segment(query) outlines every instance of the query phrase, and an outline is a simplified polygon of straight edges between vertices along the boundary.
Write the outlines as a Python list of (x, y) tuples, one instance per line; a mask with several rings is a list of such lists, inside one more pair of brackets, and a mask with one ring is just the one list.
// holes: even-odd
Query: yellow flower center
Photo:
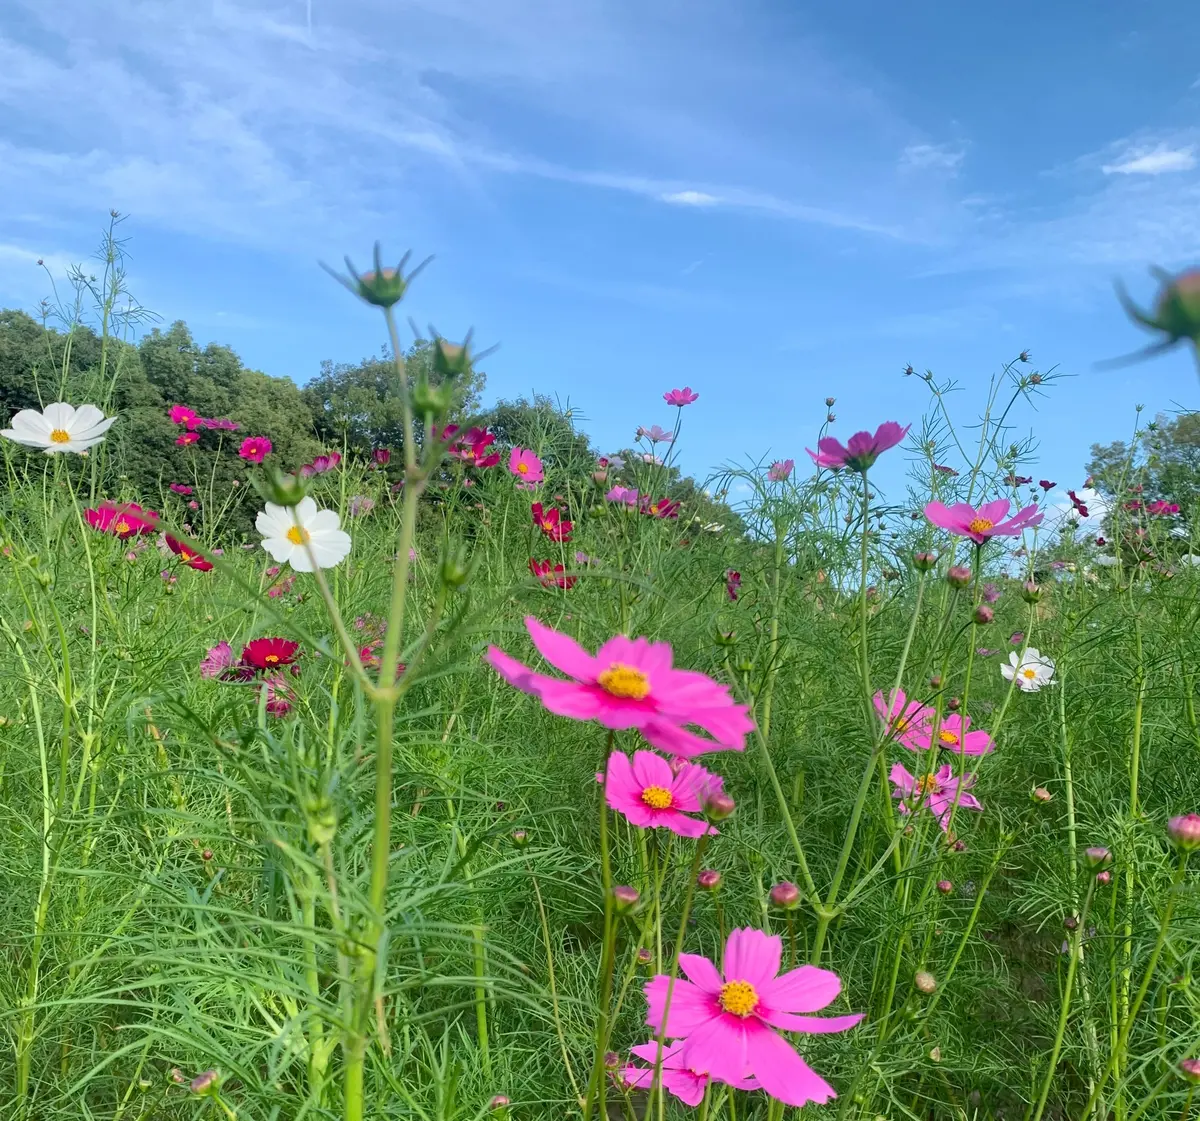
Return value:
[(61, 444), (69, 442), (71, 438), (70, 434), (65, 429), (57, 428), (52, 430), (49, 437), (51, 441), (56, 444)]
[(124, 534), (130, 531), (130, 525), (125, 520), (120, 520), (114, 524), (114, 531), (118, 534)]
[(936, 776), (931, 774), (917, 778), (914, 785), (914, 791), (919, 797), (936, 791), (938, 785)]
[(264, 656), (264, 661), (271, 664), (278, 663), (280, 659), (278, 654), (271, 653)]
[(299, 526), (294, 525), (287, 530), (286, 536), (289, 541), (297, 545), (302, 545), (308, 540), (309, 536), (307, 532)]
[(984, 533), (993, 528), (994, 524), (991, 520), (984, 518), (975, 518), (969, 523), (967, 528), (973, 533)]
[(1037, 675), (1036, 670), (1032, 667), (1027, 667), (1021, 671), (1023, 677), (1027, 679), (1034, 679)]
[(181, 550), (180, 555), (182, 563), (188, 563), (195, 559), (190, 553), (185, 550)]
[(518, 462), (517, 469), (518, 473), (523, 474), (527, 474), (529, 469), (528, 465), (524, 462)]
[(958, 744), (959, 738), (957, 734), (945, 729), (941, 729), (938, 734), (939, 740), (943, 743), (950, 746)]
[(898, 733), (904, 733), (910, 728), (910, 722), (907, 718), (900, 716), (895, 718), (893, 725), (893, 730)]
[(618, 697), (639, 700), (643, 699), (650, 693), (650, 684), (647, 676), (638, 669), (619, 663), (613, 663), (609, 668), (598, 675), (597, 682), (609, 694)]
[(652, 809), (667, 809), (671, 807), (673, 798), (670, 791), (664, 787), (652, 785), (643, 789), (641, 796), (642, 801)]
[(747, 981), (732, 981), (724, 984), (721, 989), (719, 997), (719, 1003), (724, 1011), (743, 1018), (750, 1016), (755, 1010), (759, 1002), (759, 998), (755, 988)]

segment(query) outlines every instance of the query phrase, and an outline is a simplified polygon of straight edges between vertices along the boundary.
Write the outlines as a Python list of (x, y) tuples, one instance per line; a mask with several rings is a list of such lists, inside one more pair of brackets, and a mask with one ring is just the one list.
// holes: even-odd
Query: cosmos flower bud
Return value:
[(706, 815), (711, 821), (719, 821), (724, 820), (731, 816), (737, 807), (733, 798), (726, 793), (722, 792), (714, 795), (707, 800), (704, 807)]
[(458, 589), (465, 585), (472, 575), (475, 565), (475, 558), (470, 557), (464, 544), (447, 541), (444, 543), (440, 566), (440, 576), (443, 584), (449, 589)]
[(1193, 851), (1200, 846), (1200, 814), (1191, 813), (1171, 818), (1167, 826), (1168, 835), (1173, 844), (1182, 851), (1187, 852)]
[(915, 973), (913, 981), (915, 988), (921, 993), (925, 995), (931, 995), (936, 991), (937, 983), (933, 974), (927, 971), (922, 970)]
[(831, 408), (835, 403), (835, 397), (826, 397), (825, 402), (826, 406)]
[(950, 697), (947, 702), (947, 708), (952, 712), (957, 712), (961, 707), (961, 699), (957, 697)]
[(404, 297), (408, 286), (427, 261), (418, 266), (406, 276), (403, 271), (411, 254), (405, 253), (396, 268), (386, 267), (382, 264), (380, 244), (377, 242), (374, 248), (374, 269), (360, 274), (348, 257), (344, 258), (349, 276), (339, 275), (327, 266), (321, 266), (347, 288), (365, 302), (384, 309), (392, 307)]
[(192, 1094), (199, 1096), (211, 1096), (219, 1089), (220, 1077), (216, 1070), (208, 1070), (196, 1076), (189, 1084), (189, 1089)]
[(615, 1070), (621, 1064), (621, 1057), (616, 1051), (607, 1051), (604, 1055), (604, 1067), (608, 1070)]
[(1034, 788), (1031, 792), (1031, 800), (1038, 803), (1047, 803), (1052, 799), (1053, 795), (1044, 787), (1038, 787)]
[(947, 571), (946, 578), (952, 587), (959, 588), (966, 588), (970, 583), (972, 574), (970, 568), (963, 566), (952, 566)]
[(214, 854), (212, 848), (205, 848), (202, 852), (202, 859), (205, 863), (210, 862), (214, 859)]
[(953, 890), (953, 885), (951, 881), (947, 880), (941, 880), (937, 882), (937, 889), (940, 894), (947, 895), (951, 894)]
[(973, 618), (976, 624), (985, 625), (992, 623), (994, 619), (994, 610), (986, 604), (979, 604), (975, 609)]
[(529, 838), (527, 831), (523, 829), (517, 829), (512, 832), (511, 839), (514, 847), (521, 848), (528, 846)]
[(1154, 270), (1162, 284), (1151, 312), (1146, 312), (1134, 305), (1122, 287), (1118, 287), (1118, 296), (1126, 312), (1135, 322), (1162, 335), (1161, 341), (1145, 349), (1137, 356), (1148, 356), (1167, 349), (1184, 340), (1200, 343), (1200, 270), (1191, 270), (1173, 276), (1161, 270)]
[(1107, 865), (1111, 862), (1112, 856), (1109, 849), (1101, 846), (1094, 846), (1086, 848), (1084, 855), (1089, 867), (1096, 869), (1101, 868)]
[(264, 479), (252, 478), (252, 483), (266, 501), (285, 507), (296, 507), (306, 495), (308, 488), (307, 480), (300, 476), (284, 472), (276, 466), (270, 466)]
[(643, 966), (647, 966), (651, 964), (653, 959), (653, 955), (649, 949), (645, 947), (639, 947), (636, 954), (636, 960), (638, 965)]
[(697, 886), (702, 890), (709, 891), (713, 891), (720, 887), (722, 878), (721, 874), (718, 870), (712, 869), (704, 869), (697, 876)]
[(1021, 594), (1023, 600), (1027, 603), (1033, 604), (1039, 602), (1041, 598), (1041, 589), (1033, 580), (1023, 582)]
[(1106, 869), (1097, 873), (1096, 878), (1097, 885), (1104, 886), (1110, 884), (1112, 876), (1111, 872)]
[(1064, 926), (1067, 931), (1072, 932), (1076, 930), (1079, 925), (1079, 921), (1077, 917), (1073, 915), (1069, 915), (1064, 921)]
[(613, 887), (611, 892), (618, 914), (627, 914), (632, 912), (638, 905), (640, 898), (639, 892), (633, 887), (626, 885), (618, 885)]
[(1181, 1076), (1190, 1083), (1195, 1084), (1200, 1084), (1200, 1059), (1192, 1058), (1186, 1058), (1179, 1061), (1178, 1068)]
[(914, 567), (923, 572), (931, 571), (936, 566), (937, 558), (934, 553), (926, 552), (915, 552), (912, 559)]
[(492, 1112), (506, 1110), (510, 1104), (510, 1100), (506, 1095), (500, 1094), (496, 1094), (489, 1100), (488, 1107)]
[(770, 889), (769, 896), (772, 905), (787, 910), (794, 910), (800, 903), (800, 893), (797, 885), (791, 882), (784, 881), (776, 884)]

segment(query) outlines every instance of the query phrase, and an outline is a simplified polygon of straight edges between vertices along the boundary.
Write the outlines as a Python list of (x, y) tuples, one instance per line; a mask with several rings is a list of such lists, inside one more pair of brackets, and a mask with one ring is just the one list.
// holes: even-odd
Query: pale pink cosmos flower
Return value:
[[(658, 1062), (659, 1045), (654, 1041), (630, 1047), (631, 1054), (649, 1063), (649, 1068), (629, 1063), (619, 1073), (620, 1082), (629, 1089), (648, 1089), (652, 1086), (656, 1064), (660, 1066), (662, 1086), (686, 1105), (696, 1107), (702, 1101), (709, 1079), (709, 1074), (695, 1070), (686, 1065), (683, 1058), (683, 1046), (681, 1042), (663, 1044), (661, 1063)], [(736, 1079), (732, 1084), (736, 1089), (756, 1090), (761, 1087), (755, 1078)]]
[(544, 478), (543, 465), (539, 457), (531, 450), (518, 447), (514, 447), (510, 454), (508, 466), (509, 471), (523, 484), (530, 485), (542, 482)]
[(610, 502), (622, 503), (629, 506), (636, 506), (639, 502), (639, 494), (637, 490), (619, 485), (615, 485), (605, 495), (606, 500)]
[(776, 482), (782, 482), (787, 480), (790, 476), (794, 468), (794, 460), (789, 459), (772, 462), (768, 470), (767, 475), (769, 481)]
[(921, 736), (927, 740), (935, 713), (932, 707), (907, 698), (903, 690), (895, 690), (891, 695), (891, 703), (886, 705), (882, 691), (876, 693), (873, 699), (874, 707), (881, 721), (887, 725), (889, 737), (910, 750), (927, 750), (928, 742), (921, 743)]
[(934, 525), (958, 536), (968, 537), (977, 544), (982, 544), (992, 536), (1018, 536), (1023, 530), (1039, 525), (1044, 517), (1035, 504), (1026, 507), (1009, 519), (1004, 520), (1011, 506), (1009, 499), (998, 499), (981, 506), (977, 509), (964, 502), (957, 503), (949, 507), (939, 501), (933, 500), (924, 507), (925, 517)]
[(706, 833), (717, 834), (717, 830), (699, 818), (686, 816), (702, 812), (711, 797), (722, 792), (723, 780), (697, 764), (684, 761), (676, 770), (667, 760), (651, 751), (642, 750), (634, 753), (632, 761), (622, 752), (614, 752), (609, 756), (606, 786), (606, 803), (634, 825), (643, 828), (665, 827), (679, 836), (698, 837)]
[(234, 666), (238, 658), (230, 644), (223, 640), (208, 650), (200, 665), (200, 673), (202, 677), (207, 678), (217, 677)]
[[(536, 650), (555, 668), (568, 675), (567, 680), (536, 673), (493, 645), (488, 648), (486, 659), (503, 678), (517, 688), (540, 699), (550, 712), (580, 720), (594, 720), (612, 729), (636, 728), (651, 745), (669, 753), (689, 758), (705, 752), (728, 749), (744, 750), (746, 736), (753, 726), (747, 707), (735, 702), (728, 688), (699, 672), (673, 668), (671, 645), (618, 635), (605, 642), (593, 657), (573, 639), (529, 616), (524, 620)], [(693, 724), (709, 733), (710, 739), (686, 729)]]
[(663, 429), (659, 425), (655, 424), (647, 428), (639, 427), (637, 431), (638, 437), (647, 439), (653, 443), (658, 443), (663, 442), (668, 443), (672, 441), (673, 437), (671, 433)]
[(722, 974), (708, 958), (693, 954), (679, 954), (679, 966), (686, 978), (675, 980), (668, 1009), (666, 998), (671, 979), (660, 973), (644, 985), (649, 1008), (646, 1023), (657, 1033), (679, 1040), (680, 1063), (689, 1070), (706, 1072), (711, 1078), (734, 1085), (753, 1076), (770, 1096), (796, 1107), (812, 1102), (824, 1104), (836, 1096), (834, 1089), (812, 1069), (776, 1030), (810, 1033), (832, 1033), (847, 1030), (863, 1019), (859, 1014), (830, 1017), (805, 1015), (828, 1006), (838, 995), (842, 984), (834, 972), (806, 964), (779, 976), (782, 954), (781, 937), (750, 928), (732, 930), (725, 946)]
[(673, 389), (663, 394), (664, 401), (670, 406), (682, 407), (695, 402), (698, 398), (699, 394), (692, 391), (690, 387), (685, 386), (681, 389)]
[(961, 781), (955, 777), (952, 766), (948, 763), (933, 773), (917, 778), (910, 774), (901, 764), (897, 763), (892, 767), (889, 777), (894, 787), (893, 797), (900, 799), (899, 809), (903, 813), (911, 813), (913, 808), (927, 808), (938, 820), (943, 831), (947, 830), (950, 817), (955, 804), (963, 808), (979, 811), (983, 809), (981, 803), (967, 791), (974, 783), (974, 775), (965, 776)]
[(844, 447), (835, 437), (824, 437), (818, 443), (818, 452), (806, 449), (818, 467), (835, 469), (844, 468), (862, 472), (867, 470), (883, 452), (899, 444), (907, 434), (911, 426), (901, 427), (897, 422), (889, 421), (881, 424), (874, 434), (864, 431), (853, 434)]
[(925, 725), (913, 738), (914, 742), (905, 745), (915, 750), (927, 750), (935, 746), (958, 754), (977, 755), (987, 754), (994, 750), (994, 741), (987, 731), (979, 729), (971, 730), (970, 716), (949, 713), (943, 720), (935, 738), (932, 734), (932, 724)]

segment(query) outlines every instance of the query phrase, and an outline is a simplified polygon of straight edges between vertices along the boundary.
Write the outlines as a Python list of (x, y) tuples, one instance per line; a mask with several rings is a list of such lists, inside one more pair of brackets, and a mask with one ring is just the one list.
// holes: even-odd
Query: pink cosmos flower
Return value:
[(618, 485), (614, 485), (605, 495), (606, 500), (610, 502), (621, 503), (631, 507), (638, 505), (640, 496), (637, 490)]
[[(629, 1048), (632, 1054), (650, 1064), (649, 1068), (633, 1064), (626, 1065), (619, 1073), (620, 1083), (630, 1089), (649, 1089), (653, 1083), (655, 1064), (659, 1065), (661, 1081), (664, 1088), (687, 1105), (694, 1107), (700, 1105), (709, 1080), (708, 1074), (691, 1069), (683, 1061), (683, 1047), (681, 1042), (663, 1044), (661, 1063), (658, 1062), (659, 1043), (652, 1041)], [(761, 1088), (755, 1078), (744, 1078), (731, 1083), (736, 1089), (755, 1090)]]
[(782, 482), (787, 480), (790, 476), (794, 468), (794, 460), (789, 459), (772, 462), (768, 470), (767, 475), (769, 481), (776, 482)]
[(809, 1102), (824, 1103), (836, 1096), (834, 1089), (810, 1067), (775, 1029), (808, 1033), (832, 1033), (847, 1030), (863, 1019), (858, 1014), (822, 1018), (805, 1014), (827, 1007), (840, 993), (841, 983), (836, 973), (806, 964), (779, 976), (782, 953), (781, 937), (750, 928), (733, 929), (726, 943), (722, 974), (708, 958), (693, 954), (679, 954), (679, 966), (687, 979), (676, 979), (667, 1009), (668, 976), (658, 974), (644, 985), (648, 1004), (647, 1022), (654, 1031), (679, 1040), (680, 1062), (690, 1070), (707, 1072), (712, 1078), (735, 1085), (752, 1076), (769, 1095), (796, 1108)]
[(955, 777), (952, 766), (948, 763), (933, 773), (917, 778), (910, 774), (901, 764), (896, 763), (888, 776), (894, 787), (893, 797), (900, 799), (899, 809), (903, 813), (912, 813), (912, 808), (905, 799), (912, 802), (917, 808), (924, 807), (937, 817), (943, 831), (947, 830), (952, 809), (956, 803), (960, 807), (979, 811), (983, 809), (981, 803), (966, 790), (974, 784), (974, 775), (968, 775), (961, 781)]
[(686, 815), (702, 812), (709, 799), (722, 791), (722, 779), (697, 764), (685, 762), (676, 769), (663, 757), (650, 751), (636, 751), (631, 762), (622, 752), (614, 752), (609, 756), (606, 795), (607, 804), (637, 827), (644, 828), (663, 827), (680, 836), (696, 838), (706, 833), (713, 834), (719, 832), (703, 820)]
[(153, 511), (142, 507), (136, 503), (115, 503), (105, 500), (96, 508), (85, 508), (85, 518), (91, 527), (101, 532), (110, 533), (119, 538), (124, 539), (150, 533), (155, 529), (158, 515)]
[(570, 540), (573, 527), (573, 523), (564, 517), (560, 510), (553, 507), (546, 511), (541, 502), (532, 503), (531, 513), (535, 526), (541, 530), (550, 540), (557, 542), (565, 542)]
[(663, 394), (664, 401), (670, 406), (682, 407), (690, 404), (698, 400), (699, 394), (694, 392), (688, 386), (681, 389), (673, 389)]
[(916, 732), (911, 743), (905, 744), (913, 750), (928, 750), (935, 746), (958, 754), (977, 755), (987, 754), (994, 750), (994, 742), (988, 732), (980, 729), (971, 730), (970, 716), (949, 713), (942, 721), (935, 738), (932, 734), (932, 723), (927, 724)]
[(182, 495), (189, 495), (193, 494), (193, 487), (179, 483), (171, 483), (168, 488), (173, 492)]
[(372, 462), (375, 467), (386, 467), (390, 461), (391, 455), (391, 451), (387, 448), (380, 447), (375, 449), (372, 454)]
[(899, 444), (907, 434), (911, 426), (901, 427), (897, 422), (889, 421), (881, 424), (874, 434), (866, 431), (855, 433), (844, 446), (834, 437), (824, 437), (818, 443), (818, 453), (806, 449), (818, 467), (835, 469), (846, 468), (864, 473), (883, 452)]
[(547, 559), (539, 562), (536, 558), (531, 557), (528, 562), (530, 573), (545, 587), (557, 587), (564, 590), (569, 590), (576, 584), (578, 577), (572, 574), (567, 574), (564, 565)]
[(919, 742), (922, 735), (927, 739), (935, 713), (932, 707), (908, 699), (903, 690), (896, 690), (892, 695), (890, 705), (886, 704), (882, 691), (876, 693), (873, 699), (874, 707), (882, 722), (887, 723), (889, 736), (909, 750), (924, 750), (929, 744)]
[(261, 687), (266, 694), (265, 711), (271, 715), (277, 717), (285, 716), (291, 709), (295, 697), (293, 693), (282, 679), (278, 677), (271, 677), (264, 681)]
[(1164, 500), (1157, 500), (1146, 504), (1145, 511), (1149, 514), (1157, 516), (1170, 515), (1178, 514), (1180, 510), (1179, 504), (1171, 503)]
[(736, 570), (728, 569), (725, 575), (725, 584), (728, 598), (732, 601), (736, 601), (738, 597), (741, 585), (742, 579), (740, 572)]
[(180, 446), (189, 446), (196, 443), (200, 438), (199, 432), (193, 431), (188, 431), (183, 433), (176, 439), (175, 443)]
[(642, 513), (657, 518), (678, 518), (680, 503), (664, 497), (651, 502), (648, 495), (643, 497), (639, 504)]
[(998, 499), (980, 506), (978, 510), (963, 501), (948, 507), (939, 501), (933, 500), (924, 507), (925, 516), (931, 523), (956, 535), (968, 537), (977, 544), (982, 544), (989, 538), (995, 536), (1018, 536), (1023, 530), (1039, 525), (1045, 516), (1038, 511), (1036, 504), (1024, 508), (1008, 520), (1004, 520), (1011, 503), (1006, 499)]
[(185, 426), (188, 431), (193, 431), (199, 427), (203, 427), (205, 423), (194, 410), (186, 406), (176, 405), (169, 410), (169, 416), (172, 423)]
[[(727, 687), (698, 672), (673, 668), (671, 645), (617, 635), (605, 642), (593, 657), (570, 637), (540, 623), (530, 615), (524, 620), (535, 647), (550, 664), (569, 676), (566, 680), (536, 673), (493, 645), (485, 656), (494, 669), (513, 686), (540, 699), (550, 712), (580, 720), (595, 720), (609, 729), (636, 728), (648, 742), (666, 752), (689, 758), (705, 752), (725, 749), (744, 750), (746, 734), (754, 727), (746, 706), (735, 703)], [(687, 730), (686, 725), (696, 725), (708, 732), (712, 739)]]
[(637, 431), (638, 438), (645, 438), (654, 443), (664, 442), (668, 443), (672, 441), (673, 437), (671, 433), (663, 429), (659, 425), (655, 424), (648, 428), (639, 427)]
[(227, 418), (205, 418), (200, 421), (200, 425), (207, 428), (218, 431), (237, 431), (240, 427), (239, 423)]
[(495, 436), (485, 428), (471, 427), (461, 441), (451, 446), (449, 453), (461, 460), (467, 465), (482, 469), (494, 466), (500, 462), (499, 452), (489, 451), (490, 446), (495, 442)]
[(216, 678), (234, 667), (238, 660), (230, 644), (223, 640), (214, 646), (209, 648), (199, 667), (201, 676), (205, 678)]
[(248, 462), (257, 463), (262, 463), (267, 455), (272, 451), (272, 443), (267, 437), (247, 437), (240, 446), (238, 452), (239, 456)]
[(544, 478), (543, 465), (539, 457), (531, 450), (518, 447), (514, 447), (509, 455), (508, 470), (523, 484), (530, 485), (542, 482)]

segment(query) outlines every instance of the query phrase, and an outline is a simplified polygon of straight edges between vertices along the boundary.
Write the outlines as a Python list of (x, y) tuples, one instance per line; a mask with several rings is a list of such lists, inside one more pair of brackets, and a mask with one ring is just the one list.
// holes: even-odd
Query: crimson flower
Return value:
[(865, 473), (883, 452), (899, 444), (912, 426), (901, 427), (897, 422), (889, 421), (881, 424), (874, 434), (866, 431), (855, 433), (844, 446), (835, 437), (825, 437), (818, 441), (818, 452), (805, 449), (818, 467), (836, 469), (847, 468)]
[(293, 663), (298, 655), (299, 643), (279, 637), (263, 637), (252, 640), (243, 647), (242, 663), (260, 670), (270, 670)]
[(1014, 486), (1020, 486), (1028, 484), (1032, 482), (1032, 477), (1009, 474), (1003, 480), (1007, 485)]
[(1056, 482), (1043, 479), (1039, 481), (1039, 485), (1044, 491), (1048, 491), (1056, 486)]
[(1169, 503), (1164, 500), (1158, 500), (1146, 504), (1145, 509), (1148, 514), (1157, 516), (1178, 514), (1180, 510), (1179, 504)]
[(265, 458), (272, 450), (272, 443), (267, 437), (247, 437), (240, 446), (238, 452), (239, 456), (248, 462), (259, 464), (263, 462)]
[(101, 532), (110, 533), (121, 539), (147, 534), (155, 530), (158, 514), (135, 503), (116, 504), (108, 501), (101, 503), (99, 507), (85, 509), (85, 518), (91, 527)]
[(199, 432), (193, 431), (188, 431), (181, 434), (175, 441), (178, 446), (189, 446), (196, 443), (200, 438)]
[(378, 467), (384, 467), (388, 465), (392, 454), (388, 448), (375, 448), (372, 457), (374, 465)]
[(740, 572), (731, 569), (726, 571), (725, 582), (728, 598), (732, 601), (736, 601), (739, 593), (742, 579)]
[(548, 511), (544, 510), (543, 505), (539, 502), (532, 505), (531, 512), (534, 523), (550, 540), (557, 542), (564, 542), (569, 541), (573, 527), (573, 523), (565, 518), (557, 508), (552, 508)]
[(1074, 490), (1068, 490), (1067, 494), (1076, 512), (1083, 518), (1087, 518), (1089, 514), (1088, 508), (1085, 503), (1081, 500)]
[(566, 574), (564, 566), (560, 563), (553, 564), (550, 560), (538, 561), (531, 557), (528, 563), (531, 574), (546, 588), (554, 586), (567, 590), (573, 587), (577, 581), (577, 576)]
[(213, 564), (198, 553), (168, 534), (165, 537), (166, 543), (170, 550), (178, 556), (182, 564), (198, 571), (209, 571), (213, 569)]
[(190, 496), (193, 492), (193, 488), (187, 485), (178, 483), (171, 483), (168, 488), (173, 492), (182, 495), (186, 495)]
[(650, 516), (662, 519), (669, 518), (678, 518), (680, 503), (664, 497), (653, 502), (647, 500), (643, 508), (643, 512)]
[(951, 477), (956, 477), (959, 473), (957, 470), (947, 465), (943, 465), (935, 463), (933, 465), (933, 469), (944, 476)]

